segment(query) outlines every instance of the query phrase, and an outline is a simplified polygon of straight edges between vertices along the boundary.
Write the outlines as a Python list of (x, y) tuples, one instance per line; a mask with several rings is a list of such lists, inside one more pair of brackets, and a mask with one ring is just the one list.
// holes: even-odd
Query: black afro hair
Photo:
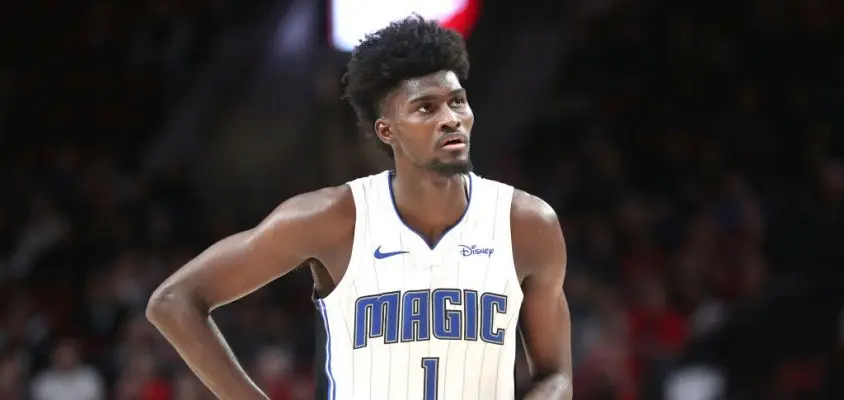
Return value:
[[(436, 21), (426, 20), (416, 14), (402, 20), (391, 23), (386, 27), (365, 37), (353, 51), (342, 79), (342, 83), (345, 89), (344, 99), (349, 101), (356, 114), (359, 127), (367, 134), (374, 137), (373, 126), (380, 114), (380, 102), (404, 80), (420, 77), (443, 70), (453, 71), (461, 80), (468, 78), (470, 64), (464, 40), (457, 32), (440, 26)], [(391, 148), (376, 138), (376, 142), (393, 157)]]

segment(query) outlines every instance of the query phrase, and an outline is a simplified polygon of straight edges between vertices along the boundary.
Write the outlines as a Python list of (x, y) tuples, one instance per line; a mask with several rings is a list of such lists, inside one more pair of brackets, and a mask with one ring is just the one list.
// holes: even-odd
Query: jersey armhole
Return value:
[(323, 297), (317, 297), (315, 289), (312, 295), (314, 302), (318, 304), (331, 298), (335, 293), (343, 291), (356, 274), (359, 266), (360, 252), (359, 246), (355, 245), (364, 242), (366, 231), (367, 206), (366, 195), (363, 185), (364, 179), (358, 179), (347, 183), (351, 190), (355, 207), (355, 215), (354, 230), (352, 246), (347, 266), (343, 275), (335, 285), (334, 289), (327, 295)]
[(512, 266), (507, 273), (509, 277), (516, 285), (518, 293), (522, 294), (521, 282), (515, 257), (515, 249), (513, 244), (512, 223), (512, 205), (515, 188), (503, 184), (499, 189), (504, 200), (499, 202), (497, 213), (504, 217), (505, 225), (501, 231), (506, 235), (504, 239), (509, 244), (508, 265)]

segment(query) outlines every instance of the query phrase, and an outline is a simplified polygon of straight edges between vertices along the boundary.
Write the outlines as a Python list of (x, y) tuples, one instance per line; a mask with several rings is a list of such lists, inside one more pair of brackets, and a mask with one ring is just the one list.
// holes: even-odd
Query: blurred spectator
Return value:
[(0, 398), (5, 399), (21, 399), (26, 397), (28, 389), (27, 385), (30, 366), (29, 356), (24, 348), (10, 348), (2, 356), (0, 360)]
[(33, 400), (72, 400), (85, 399), (100, 400), (106, 398), (104, 383), (99, 373), (92, 367), (83, 363), (80, 356), (77, 344), (69, 340), (61, 341), (55, 348), (51, 358), (51, 364), (47, 369), (36, 375), (33, 381), (31, 390)]
[(665, 400), (705, 400), (720, 399), (726, 397), (726, 387), (723, 375), (717, 370), (703, 366), (695, 366), (676, 370), (670, 377), (666, 383)]
[(257, 359), (254, 374), (255, 379), (259, 386), (263, 388), (273, 400), (293, 400), (293, 391), (295, 378), (292, 374), (292, 356), (282, 349), (281, 348), (266, 348), (261, 350)]
[(213, 397), (202, 384), (190, 371), (184, 370), (180, 370), (176, 375), (174, 381), (174, 389), (173, 400), (200, 400), (213, 399)]

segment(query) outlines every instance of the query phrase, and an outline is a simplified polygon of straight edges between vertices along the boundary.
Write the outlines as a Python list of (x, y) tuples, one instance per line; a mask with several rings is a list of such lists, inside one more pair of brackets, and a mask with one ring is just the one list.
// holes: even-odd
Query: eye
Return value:
[(429, 103), (425, 103), (421, 105), (420, 105), (417, 111), (425, 114), (430, 113), (434, 111), (434, 107), (433, 104)]
[(450, 103), (451, 106), (456, 107), (462, 106), (466, 104), (467, 102), (467, 100), (463, 97), (457, 97), (453, 99), (452, 99)]

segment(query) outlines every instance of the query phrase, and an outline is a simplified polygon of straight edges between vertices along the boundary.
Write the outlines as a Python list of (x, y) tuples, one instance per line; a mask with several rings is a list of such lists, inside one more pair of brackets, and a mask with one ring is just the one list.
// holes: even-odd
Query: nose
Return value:
[(453, 110), (448, 107), (442, 107), (444, 111), (440, 117), (439, 125), (439, 129), (443, 132), (448, 133), (456, 131), (460, 128), (462, 123), (459, 115)]

